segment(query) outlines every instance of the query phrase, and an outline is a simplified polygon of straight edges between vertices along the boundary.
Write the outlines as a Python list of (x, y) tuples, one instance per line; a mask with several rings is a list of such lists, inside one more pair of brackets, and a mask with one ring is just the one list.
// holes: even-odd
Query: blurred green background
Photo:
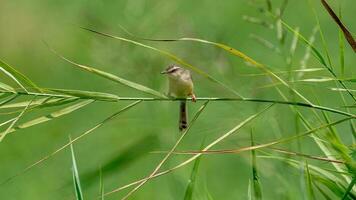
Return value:
[[(285, 60), (288, 55), (293, 34), (287, 34), (285, 44), (279, 44), (275, 30), (247, 22), (242, 16), (249, 16), (259, 18), (275, 26), (275, 22), (258, 10), (265, 7), (265, 1), (230, 0), (222, 1), (204, 0), (198, 1), (128, 0), (108, 1), (70, 0), (48, 1), (2, 0), (0, 4), (0, 58), (25, 74), (41, 87), (73, 89), (106, 92), (125, 97), (147, 97), (147, 95), (78, 69), (51, 53), (41, 40), (47, 41), (55, 50), (73, 61), (100, 69), (163, 92), (167, 90), (167, 80), (158, 73), (173, 61), (153, 51), (127, 43), (86, 32), (77, 27), (82, 26), (124, 37), (129, 37), (121, 30), (119, 24), (141, 37), (159, 38), (195, 37), (227, 44), (240, 50), (260, 62), (269, 66), (275, 71), (285, 71), (290, 69)], [(180, 135), (177, 127), (178, 111), (178, 102), (143, 102), (78, 142), (74, 146), (85, 199), (95, 199), (99, 192), (99, 168), (103, 169), (105, 192), (148, 175), (162, 159), (163, 155), (149, 153), (155, 150), (169, 150)], [(4, 180), (68, 142), (68, 135), (77, 136), (93, 126), (115, 111), (125, 106), (130, 102), (96, 102), (84, 108), (58, 119), (8, 135), (0, 146), (0, 181)], [(257, 69), (245, 64), (242, 60), (220, 49), (204, 44), (189, 42), (146, 42), (142, 42), (169, 51), (208, 73), (244, 96), (267, 99), (282, 99), (273, 87), (265, 87), (273, 82), (266, 76), (244, 76), (250, 74), (262, 73)], [(72, 180), (70, 150), (66, 149), (48, 160), (0, 187), (0, 199), (75, 199)], [(209, 155), (202, 157), (193, 199), (205, 199), (208, 192), (215, 199), (247, 199), (248, 186), (251, 176), (250, 151), (239, 154)], [(203, 142), (207, 144), (268, 104), (245, 102), (211, 102), (180, 146), (178, 150), (198, 150)], [(296, 131), (295, 116), (288, 106), (276, 105), (252, 123), (214, 148), (219, 149), (237, 148), (250, 145), (250, 132), (252, 128), (257, 143), (264, 143), (280, 138), (294, 135)], [(301, 178), (298, 170), (281, 162), (267, 159), (257, 159), (264, 199), (302, 199)], [(191, 164), (172, 173), (150, 181), (134, 195), (132, 199), (183, 199), (193, 165)], [(294, 28), (298, 27), (303, 35), (309, 38), (316, 23), (309, 1), (290, 0), (282, 18)], [(339, 108), (343, 103), (338, 93), (328, 88), (336, 86), (331, 82), (321, 83), (296, 83), (295, 87), (314, 103)], [(319, 1), (313, 1), (336, 72), (340, 74), (339, 63), (338, 28), (321, 6)], [(193, 73), (197, 97), (234, 97), (231, 93), (205, 78)], [(343, 21), (351, 31), (356, 30), (354, 0), (339, 0), (330, 2), (335, 11), (341, 4)], [(346, 77), (351, 78), (355, 73), (356, 56), (345, 41), (345, 55)], [(310, 138), (303, 138), (301, 152), (313, 155), (323, 155)], [(292, 69), (300, 69), (300, 63), (306, 51), (305, 45), (299, 42), (292, 60)], [(284, 55), (277, 54), (251, 38), (251, 33), (267, 39), (282, 51)], [(352, 143), (349, 125), (338, 125), (343, 140), (347, 146)], [(59, 106), (35, 111), (24, 116), (23, 121), (57, 110)], [(188, 156), (174, 155), (163, 168), (168, 168), (183, 161)], [(331, 76), (325, 71), (306, 73), (303, 78), (316, 78)], [(322, 67), (315, 58), (311, 56), (306, 68), (318, 68)], [(306, 114), (310, 123), (317, 121), (309, 109), (297, 108)], [(190, 117), (201, 106), (201, 102), (189, 104)], [(291, 150), (298, 151), (296, 142), (280, 145)], [(309, 163), (331, 169), (330, 164), (311, 160)], [(125, 194), (127, 190), (106, 197), (106, 199), (117, 199)], [(0, 119), (4, 121), (13, 115), (6, 114), (7, 110), (2, 109)], [(322, 50), (321, 38), (317, 32), (315, 46)], [(273, 13), (280, 6), (282, 1), (272, 1)], [(13, 84), (1, 74), (1, 79), (8, 84)], [(288, 90), (281, 86), (281, 90), (289, 97)], [(339, 115), (330, 115), (332, 119), (340, 119)], [(283, 79), (288, 80), (288, 74), (282, 74)], [(355, 89), (355, 85), (349, 84), (350, 89)], [(351, 99), (347, 96), (346, 101), (351, 104)]]

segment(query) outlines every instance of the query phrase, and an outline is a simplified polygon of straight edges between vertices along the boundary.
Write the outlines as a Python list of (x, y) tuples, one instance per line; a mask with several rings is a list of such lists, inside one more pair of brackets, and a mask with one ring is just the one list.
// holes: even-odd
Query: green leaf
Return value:
[(251, 179), (249, 179), (248, 188), (247, 195), (247, 199), (249, 200), (253, 200), (252, 195), (253, 197), (252, 192), (253, 189), (252, 188), (252, 183)]
[[(165, 42), (185, 41), (189, 41), (202, 43), (212, 45), (216, 47), (220, 48), (242, 59), (246, 62), (259, 69), (267, 73), (273, 78), (277, 80), (296, 94), (306, 102), (310, 104), (313, 104), (296, 90), (292, 87), (285, 81), (263, 64), (256, 61), (244, 53), (232, 47), (222, 43), (219, 43), (201, 39), (197, 38), (189, 38), (167, 39), (153, 39), (141, 38), (134, 35), (126, 30), (127, 29), (122, 28), (125, 32), (134, 37), (138, 39), (150, 41)], [(105, 36), (119, 39), (118, 37), (102, 33), (88, 29), (84, 28), (85, 29)], [(179, 62), (182, 64), (190, 68), (189, 64), (183, 62), (183, 63)], [(124, 40), (126, 41), (127, 39), (120, 38), (120, 40)], [(160, 51), (162, 50), (157, 50)]]
[[(207, 151), (211, 148), (225, 139), (234, 133), (239, 130), (247, 124), (252, 121), (272, 107), (275, 104), (271, 104), (260, 111), (250, 116), (238, 124), (233, 128), (215, 140), (205, 147), (202, 151)], [(198, 153), (193, 156), (189, 158), (177, 165), (167, 170), (158, 173), (149, 178), (149, 179), (158, 177), (169, 173), (186, 165), (203, 155), (203, 153)], [(139, 180), (121, 187), (119, 187), (111, 191), (106, 193), (106, 196), (120, 191), (131, 186), (136, 185), (143, 184), (141, 183), (147, 182), (148, 178), (144, 178), (144, 179)]]
[(18, 116), (14, 119), (10, 125), (4, 132), (0, 134), (0, 142), (2, 142), (4, 138), (5, 138), (8, 133), (10, 133), (13, 128), (13, 127), (16, 123), (24, 114), (31, 103), (30, 101), (28, 104)]
[[(4, 181), (0, 183), (0, 185), (2, 185), (25, 173), (32, 169), (34, 167), (38, 165), (47, 160), (58, 153), (65, 149), (73, 143), (74, 143), (82, 138), (86, 136), (98, 128), (99, 128), (105, 124), (106, 122), (110, 121), (120, 114), (126, 111), (143, 101), (136, 101), (116, 112), (103, 120), (77, 137), (72, 140), (71, 142), (67, 143), (61, 147), (47, 155), (41, 159), (28, 166), (24, 169), (16, 174), (8, 178)], [(86, 100), (89, 101), (93, 101), (91, 100)]]
[(308, 162), (305, 159), (305, 170), (304, 168), (305, 176), (305, 180), (307, 187), (307, 189), (308, 199), (313, 200), (311, 199), (315, 199), (314, 190), (313, 192), (312, 183), (312, 177), (309, 170)]
[(132, 44), (153, 50), (165, 56), (182, 65), (188, 68), (211, 81), (216, 83), (220, 85), (226, 89), (232, 92), (236, 95), (240, 97), (242, 97), (239, 93), (232, 89), (227, 86), (221, 82), (211, 76), (207, 73), (196, 67), (190, 64), (178, 57), (171, 53), (167, 51), (161, 50), (154, 47), (143, 44), (132, 40), (121, 37), (119, 37), (105, 33), (93, 30), (88, 28), (80, 27), (81, 28), (88, 31), (107, 37), (127, 42)]
[[(4, 98), (5, 98), (7, 99), (5, 99), (1, 101), (0, 102), (0, 108), (13, 100), (18, 97), (18, 95), (14, 95), (10, 96), (12, 94), (8, 95), (4, 94), (6, 95), (1, 97)], [(7, 98), (5, 97), (9, 97)]]
[(347, 90), (349, 95), (353, 98), (354, 101), (356, 101), (356, 97), (352, 94), (343, 82), (342, 80), (338, 79), (336, 75), (333, 71), (327, 64), (324, 58), (320, 52), (316, 49), (310, 41), (309, 41), (302, 35), (295, 30), (282, 20), (281, 21), (282, 23), (285, 28), (298, 36), (298, 38), (302, 40), (304, 43), (310, 47), (313, 53), (313, 54), (324, 67), (332, 74), (336, 81), (340, 83), (343, 88)]
[(8, 85), (4, 83), (0, 82), (0, 89), (2, 89), (8, 92), (16, 93), (15, 89)]
[(157, 91), (140, 84), (130, 81), (112, 74), (107, 72), (102, 71), (98, 69), (80, 64), (77, 63), (72, 61), (65, 57), (60, 54), (53, 49), (49, 47), (51, 51), (62, 59), (75, 66), (79, 68), (89, 72), (107, 79), (121, 84), (132, 88), (148, 94), (163, 98), (168, 98), (165, 95)]
[(79, 175), (77, 166), (76, 161), (76, 160), (72, 143), (71, 144), (72, 140), (70, 138), (69, 141), (71, 143), (70, 148), (71, 148), (72, 166), (72, 173), (74, 186), (76, 198), (78, 200), (83, 200), (83, 195), (81, 187)]
[(105, 199), (104, 194), (105, 194), (104, 190), (104, 186), (102, 174), (102, 170), (100, 168), (100, 199), (103, 200)]
[[(257, 165), (256, 159), (256, 155), (255, 150), (251, 150), (251, 154), (252, 170), (253, 189), (254, 199), (257, 200), (261, 200), (262, 198), (262, 193), (261, 186), (259, 181)], [(250, 134), (251, 140), (251, 146), (254, 146), (254, 142), (252, 130), (251, 130)]]
[(23, 83), (33, 88), (38, 92), (41, 92), (41, 89), (34, 83), (31, 80), (21, 73), (6, 63), (4, 61), (0, 60), (0, 70), (2, 71), (8, 76), (12, 79), (23, 89), (27, 92), (29, 91), (21, 84)]
[[(189, 182), (188, 180), (188, 185), (185, 192), (184, 200), (193, 200), (193, 193), (195, 189), (196, 181), (197, 176), (200, 163), (201, 159), (201, 157), (199, 157), (199, 158), (195, 160), (192, 171), (190, 177)], [(204, 141), (203, 140), (201, 147), (202, 149), (203, 147)]]
[(93, 99), (107, 101), (117, 101), (120, 97), (116, 95), (107, 93), (96, 92), (90, 91), (77, 90), (59, 89), (45, 89), (47, 90), (59, 93), (77, 97), (86, 99)]
[[(41, 108), (55, 106), (61, 105), (72, 102), (79, 99), (75, 98), (61, 98), (43, 97), (45, 98), (41, 98), (31, 101), (30, 107), (39, 107)], [(9, 104), (1, 105), (0, 104), (0, 109), (20, 108), (26, 107), (29, 104), (30, 100), (25, 100), (27, 101), (23, 101)]]
[[(47, 122), (56, 118), (69, 114), (74, 111), (79, 109), (95, 101), (91, 100), (86, 100), (76, 104), (66, 107), (51, 113), (47, 115), (36, 118), (32, 120), (30, 120), (17, 126), (10, 129), (9, 129), (7, 133), (11, 133), (16, 131), (22, 129), (28, 128), (42, 123)], [(0, 133), (0, 137), (5, 133), (3, 132), (4, 133)]]
[[(318, 167), (313, 165), (309, 165), (310, 172), (309, 172), (314, 181), (315, 181), (322, 184), (326, 187), (338, 197), (341, 197), (343, 192), (345, 190), (342, 186), (342, 181), (338, 178), (330, 173)], [(298, 161), (293, 159), (289, 159), (284, 157), (272, 156), (258, 156), (261, 158), (274, 159), (279, 160), (283, 162), (285, 162), (292, 166), (296, 169), (299, 170), (300, 162), (302, 161)]]
[(352, 180), (346, 190), (342, 198), (342, 200), (345, 200), (350, 193), (351, 195), (351, 191), (356, 182), (356, 177), (355, 174)]

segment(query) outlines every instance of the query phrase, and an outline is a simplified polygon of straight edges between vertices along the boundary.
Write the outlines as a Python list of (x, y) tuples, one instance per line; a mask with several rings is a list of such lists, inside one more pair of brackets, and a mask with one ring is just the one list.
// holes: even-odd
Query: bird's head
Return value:
[(170, 65), (169, 65), (165, 70), (161, 72), (161, 74), (165, 74), (172, 78), (179, 78), (185, 70), (182, 68), (174, 64)]

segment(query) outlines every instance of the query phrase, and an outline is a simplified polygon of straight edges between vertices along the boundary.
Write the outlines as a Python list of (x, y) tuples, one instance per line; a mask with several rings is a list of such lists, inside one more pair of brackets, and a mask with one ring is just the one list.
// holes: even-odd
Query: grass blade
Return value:
[(37, 161), (32, 164), (28, 166), (24, 169), (18, 173), (12, 176), (0, 183), (0, 186), (7, 183), (12, 180), (18, 176), (23, 174), (25, 173), (34, 167), (38, 165), (52, 157), (58, 153), (65, 149), (73, 143), (74, 143), (81, 139), (92, 132), (98, 128), (99, 128), (105, 124), (106, 123), (112, 120), (120, 114), (126, 111), (140, 103), (142, 101), (137, 101), (133, 103), (132, 103), (118, 111), (108, 117), (102, 121), (91, 128), (72, 140), (72, 141), (64, 145), (46, 156)]
[(72, 141), (70, 138), (69, 140), (71, 152), (72, 164), (72, 172), (74, 187), (76, 198), (78, 200), (83, 200), (83, 195), (81, 187), (79, 175), (77, 166), (76, 161), (76, 160), (72, 143)]
[(168, 39), (150, 39), (138, 37), (131, 33), (126, 30), (125, 28), (121, 27), (125, 32), (131, 36), (141, 40), (143, 40), (161, 42), (168, 42), (185, 41), (189, 41), (202, 43), (212, 45), (216, 47), (220, 48), (242, 59), (246, 62), (259, 69), (265, 72), (275, 79), (282, 83), (285, 86), (296, 94), (306, 102), (310, 104), (313, 104), (296, 90), (292, 87), (285, 81), (272, 71), (266, 66), (261, 63), (258, 62), (242, 52), (232, 47), (225, 44), (210, 41), (197, 38), (188, 38)]
[(127, 199), (135, 192), (141, 187), (155, 175), (172, 154), (178, 146), (183, 139), (187, 134), (196, 121), (200, 115), (204, 110), (209, 102), (210, 101), (206, 101), (200, 108), (196, 113), (191, 121), (188, 126), (181, 135), (172, 148), (161, 161), (153, 171), (144, 181), (139, 184), (126, 195), (122, 198), (122, 200), (126, 200)]
[[(239, 130), (247, 124), (255, 119), (274, 105), (273, 103), (257, 113), (250, 116), (243, 121), (241, 122), (232, 129), (221, 136), (212, 142), (203, 149), (203, 151), (207, 151), (208, 150), (228, 137), (234, 133)], [(149, 179), (158, 177), (169, 173), (186, 165), (203, 155), (203, 154), (200, 153), (195, 155), (183, 162), (170, 169), (160, 172), (156, 174), (150, 178), (145, 178), (131, 183), (121, 187), (115, 189), (111, 191), (106, 193), (105, 196), (118, 192), (126, 188), (136, 185), (140, 184), (145, 181)]]
[(316, 20), (318, 31), (319, 29), (319, 32), (322, 43), (323, 48), (327, 58), (330, 69), (333, 70), (332, 64), (330, 56), (327, 45), (323, 32), (321, 28), (320, 21), (318, 16), (315, 10), (313, 3), (309, 0), (308, 0), (309, 6), (309, 8), (310, 6)]
[(344, 35), (344, 36), (354, 51), (355, 53), (356, 51), (356, 42), (353, 37), (352, 35), (344, 25), (341, 21), (328, 4), (325, 0), (321, 0), (321, 2), (324, 7), (329, 14), (332, 18), (337, 24), (342, 31)]
[(18, 95), (14, 95), (10, 96), (10, 97), (5, 99), (5, 100), (0, 101), (0, 108), (8, 103), (12, 101), (18, 97)]
[[(306, 67), (308, 61), (310, 57), (310, 54), (311, 50), (310, 46), (307, 45), (306, 48), (304, 55), (300, 62), (300, 66), (301, 64), (300, 70), (307, 70)], [(309, 38), (310, 43), (313, 44), (315, 40), (315, 35), (318, 29), (317, 28), (316, 26), (312, 31), (312, 32)], [(300, 71), (302, 72), (298, 73), (297, 78), (298, 79), (299, 79), (304, 75), (304, 71)], [(325, 69), (324, 67), (323, 69)]]
[[(276, 140), (267, 143), (250, 146), (237, 149), (219, 150), (212, 150), (194, 151), (178, 152), (174, 152), (174, 154), (191, 154), (195, 155), (204, 154), (219, 154), (234, 153), (238, 153), (246, 151), (250, 151), (273, 146), (279, 144), (292, 141), (299, 138), (307, 136), (320, 130), (323, 129), (331, 127), (346, 121), (350, 120), (352, 118), (343, 118), (345, 119), (338, 120), (330, 123), (324, 124), (320, 126), (302, 133), (289, 137)], [(339, 161), (335, 159), (327, 159), (309, 156), (304, 156), (314, 159), (328, 161), (334, 163), (344, 163), (343, 161)], [(289, 154), (295, 154), (290, 152), (289, 152), (274, 148), (273, 149), (279, 152), (286, 152)], [(302, 156), (305, 154), (299, 154), (298, 155)]]
[(248, 188), (247, 195), (247, 199), (249, 200), (253, 200), (252, 195), (252, 183), (251, 179), (249, 179)]
[[(309, 165), (310, 173), (310, 174), (315, 181), (320, 183), (327, 187), (330, 191), (338, 197), (342, 197), (343, 191), (345, 191), (345, 189), (342, 185), (342, 181), (337, 177), (330, 173), (318, 167), (313, 165)], [(301, 161), (294, 160), (292, 159), (288, 159), (284, 157), (270, 156), (258, 156), (261, 158), (273, 159), (282, 161), (294, 167), (295, 169), (299, 170), (300, 168), (300, 163)]]
[[(261, 200), (262, 198), (262, 193), (261, 186), (259, 180), (257, 166), (256, 158), (256, 154), (255, 150), (252, 150), (251, 153), (251, 158), (252, 170), (253, 188), (254, 199), (257, 200)], [(254, 142), (252, 130), (251, 131), (250, 135), (251, 139), (251, 146), (254, 146)]]
[[(193, 167), (188, 184), (186, 191), (185, 190), (184, 200), (193, 200), (193, 194), (195, 187), (196, 178), (198, 173), (199, 165), (200, 165), (201, 157), (199, 157), (199, 158), (195, 160)], [(204, 140), (201, 146), (201, 147), (202, 148), (203, 148)]]
[(58, 52), (48, 46), (49, 49), (56, 55), (67, 62), (81, 69), (89, 72), (107, 79), (121, 84), (140, 91), (149, 94), (159, 97), (163, 98), (167, 98), (165, 95), (157, 91), (140, 84), (133, 82), (117, 76), (110, 73), (99, 70), (91, 67), (76, 63), (77, 62), (72, 61), (58, 53)]
[[(340, 63), (341, 77), (343, 78), (345, 75), (345, 58), (344, 54), (345, 50), (344, 38), (342, 34), (342, 30), (339, 29), (338, 39), (339, 41), (339, 59)], [(341, 5), (339, 10), (340, 20), (341, 18)]]
[(8, 92), (15, 93), (16, 93), (15, 89), (8, 85), (4, 83), (0, 82), (0, 89), (1, 89)]
[(104, 186), (102, 174), (102, 170), (100, 168), (100, 199), (103, 200), (105, 199), (104, 194), (105, 193), (104, 190)]
[[(41, 107), (41, 108), (54, 106), (63, 105), (63, 104), (72, 102), (79, 99), (73, 97), (63, 98), (45, 97), (44, 98), (40, 98), (32, 101), (30, 105), (30, 107)], [(25, 107), (29, 104), (30, 100), (26, 100), (28, 101), (22, 101), (14, 103), (8, 104), (7, 104), (0, 106), (0, 109), (6, 109), (21, 108)]]
[(154, 47), (143, 44), (135, 41), (120, 37), (97, 31), (87, 28), (81, 27), (81, 28), (90, 32), (98, 34), (107, 37), (123, 41), (134, 44), (138, 46), (139, 46), (153, 50), (165, 56), (182, 65), (188, 68), (211, 81), (216, 83), (220, 85), (224, 88), (228, 90), (238, 96), (242, 98), (242, 96), (237, 92), (211, 76), (205, 72), (194, 66), (188, 63), (182, 59), (167, 51), (161, 50)]
[(117, 101), (119, 98), (119, 96), (113, 94), (98, 92), (89, 91), (77, 90), (60, 89), (56, 89), (52, 88), (50, 89), (45, 89), (47, 90), (55, 92), (72, 96), (84, 99), (91, 99), (107, 101)]
[[(111, 177), (109, 176), (115, 173), (132, 164), (136, 161), (147, 155), (147, 153), (158, 147), (160, 142), (156, 134), (151, 134), (141, 138), (140, 139), (119, 152), (116, 153), (115, 156), (101, 165), (102, 175)], [(81, 176), (83, 182), (89, 187), (94, 184), (97, 179), (97, 170), (93, 170), (95, 171), (90, 171), (86, 173)]]
[(2, 71), (17, 83), (24, 91), (28, 92), (28, 90), (23, 86), (21, 82), (22, 82), (33, 88), (38, 92), (41, 92), (41, 89), (34, 83), (28, 78), (24, 75), (9, 65), (0, 59), (0, 70)]
[[(8, 130), (6, 134), (14, 132), (18, 130), (27, 128), (43, 123), (47, 122), (54, 119), (71, 113), (89, 104), (95, 102), (92, 100), (86, 100), (73, 105), (72, 105), (56, 111), (44, 116), (39, 117), (21, 124)], [(0, 133), (0, 137), (1, 137), (6, 133), (4, 132), (2, 133)]]
[(0, 138), (0, 142), (2, 142), (4, 138), (5, 138), (8, 133), (10, 133), (13, 128), (13, 127), (16, 123), (24, 114), (27, 110), (27, 109), (31, 103), (30, 101), (29, 103), (23, 110), (12, 122), (8, 128), (2, 133), (1, 132)]
[(304, 185), (307, 185), (307, 191), (306, 193), (308, 194), (308, 198), (306, 199), (314, 200), (315, 198), (314, 192), (312, 186), (312, 179), (309, 169), (308, 163), (309, 162), (305, 161), (304, 174), (305, 172), (305, 180), (306, 184)]
[(343, 194), (342, 200), (345, 200), (349, 194), (350, 194), (352, 189), (354, 186), (356, 182), (356, 177), (355, 174), (352, 180), (346, 190), (344, 196)]
[(343, 82), (342, 80), (338, 79), (336, 75), (330, 67), (328, 67), (327, 62), (326, 64), (325, 60), (320, 52), (315, 48), (311, 42), (307, 40), (304, 36), (297, 32), (295, 30), (282, 20), (283, 21), (281, 21), (284, 27), (291, 32), (297, 35), (299, 39), (301, 39), (304, 43), (310, 47), (313, 53), (321, 64), (328, 70), (342, 87), (348, 91), (348, 93), (353, 100), (356, 101), (356, 97), (352, 94)]

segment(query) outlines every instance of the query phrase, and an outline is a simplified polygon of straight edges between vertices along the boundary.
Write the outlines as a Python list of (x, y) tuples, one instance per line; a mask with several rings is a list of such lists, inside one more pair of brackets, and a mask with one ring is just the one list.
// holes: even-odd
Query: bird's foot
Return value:
[(192, 102), (196, 102), (196, 96), (193, 94), (191, 94), (191, 98)]

